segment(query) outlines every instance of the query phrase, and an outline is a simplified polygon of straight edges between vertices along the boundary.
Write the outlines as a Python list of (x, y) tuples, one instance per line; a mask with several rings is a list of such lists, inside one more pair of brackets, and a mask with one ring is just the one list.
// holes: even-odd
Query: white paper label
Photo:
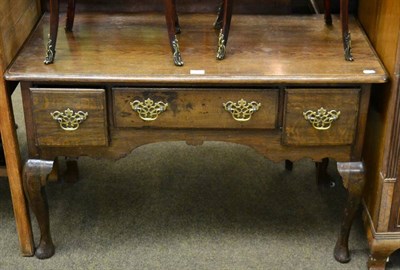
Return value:
[(204, 75), (205, 74), (205, 70), (190, 70), (190, 74), (193, 75)]
[(375, 70), (367, 69), (363, 70), (363, 73), (366, 74), (374, 74), (377, 72)]

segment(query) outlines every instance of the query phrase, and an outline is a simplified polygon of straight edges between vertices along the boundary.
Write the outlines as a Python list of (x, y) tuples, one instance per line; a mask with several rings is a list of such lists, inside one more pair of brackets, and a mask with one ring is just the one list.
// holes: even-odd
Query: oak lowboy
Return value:
[[(104, 16), (82, 15), (78, 17), (91, 24), (91, 29), (80, 28), (73, 33), (82, 37), (88, 36), (93, 42), (81, 43), (74, 39), (59, 39), (59, 56), (65, 64), (41, 65), (39, 45), (45, 43), (43, 31), (49, 24), (46, 16), (6, 74), (7, 79), (21, 82), (28, 141), (29, 158), (24, 166), (24, 184), (31, 207), (39, 222), (41, 238), (35, 254), (40, 258), (47, 258), (53, 255), (54, 247), (50, 233), (48, 207), (44, 190), (49, 175), (58, 156), (76, 157), (83, 156), (116, 159), (122, 158), (141, 145), (163, 141), (185, 141), (190, 144), (200, 144), (204, 141), (222, 141), (248, 145), (273, 161), (296, 160), (308, 157), (317, 162), (320, 170), (325, 169), (322, 162), (329, 158), (335, 159), (349, 194), (339, 235), (335, 249), (335, 258), (341, 262), (349, 262), (348, 240), (351, 224), (360, 201), (364, 184), (364, 169), (361, 156), (371, 83), (385, 83), (387, 75), (362, 32), (353, 19), (349, 22), (354, 29), (353, 38), (356, 45), (357, 62), (345, 62), (334, 52), (341, 47), (340, 30), (325, 31), (324, 26), (314, 22), (321, 17), (294, 17), (238, 16), (230, 53), (235, 56), (210, 64), (207, 48), (213, 46), (211, 35), (201, 30), (190, 32), (194, 44), (202, 43), (203, 50), (188, 49), (187, 56), (193, 57), (191, 63), (178, 70), (157, 57), (165, 51), (156, 40), (163, 35), (161, 19), (145, 33), (131, 25), (140, 24), (146, 17), (121, 15), (118, 20), (120, 29), (128, 25), (126, 37), (136, 36), (146, 43), (132, 50), (133, 44), (116, 40), (112, 25), (106, 35), (97, 35), (92, 29), (98, 24), (103, 26)], [(200, 30), (209, 20), (209, 15), (189, 15), (184, 19)], [(250, 53), (242, 46), (251, 42), (255, 49)], [(259, 35), (251, 35), (247, 30), (250, 25)], [(96, 46), (100, 39), (109, 46)], [(154, 54), (143, 55), (150, 49)]]

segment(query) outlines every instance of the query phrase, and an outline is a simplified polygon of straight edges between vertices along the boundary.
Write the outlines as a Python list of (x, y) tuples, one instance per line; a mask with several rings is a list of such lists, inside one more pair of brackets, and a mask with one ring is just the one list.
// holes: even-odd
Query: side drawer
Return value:
[[(241, 89), (228, 90), (220, 89), (165, 89), (113, 88), (113, 100), (114, 122), (116, 127), (134, 127), (138, 128), (145, 127), (174, 128), (207, 128), (230, 129), (240, 128), (259, 129), (275, 129), (277, 125), (278, 97), (278, 90), (274, 89), (251, 90)], [(165, 110), (154, 121), (143, 120), (136, 111), (132, 108), (132, 104), (144, 104), (147, 99), (150, 105), (159, 102), (167, 105)], [(233, 110), (248, 110), (249, 103), (260, 104), (258, 110), (251, 114), (250, 119), (234, 119), (231, 112), (227, 111), (223, 106), (230, 101), (236, 104), (239, 108), (232, 105)], [(239, 103), (244, 106), (239, 106)]]
[(39, 88), (31, 88), (32, 109), (37, 145), (42, 146), (103, 146), (108, 145), (108, 138), (105, 99), (105, 89), (77, 89)]
[(353, 143), (357, 129), (357, 125), (360, 97), (360, 89), (286, 89), (285, 94), (285, 105), (283, 136), (283, 143), (289, 145), (309, 146), (314, 145), (349, 145)]

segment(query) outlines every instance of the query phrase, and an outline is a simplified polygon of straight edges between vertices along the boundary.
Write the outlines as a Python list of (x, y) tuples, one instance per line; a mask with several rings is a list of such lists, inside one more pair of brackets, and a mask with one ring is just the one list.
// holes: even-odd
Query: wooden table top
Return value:
[[(233, 15), (226, 59), (220, 61), (215, 59), (217, 44), (217, 35), (212, 26), (215, 16), (200, 14), (180, 16), (182, 32), (179, 37), (180, 47), (185, 64), (182, 68), (174, 66), (168, 41), (165, 19), (162, 14), (117, 14), (77, 13), (73, 33), (65, 33), (64, 26), (65, 16), (61, 15), (55, 61), (52, 65), (43, 65), (49, 29), (49, 15), (44, 15), (34, 32), (5, 74), (6, 80), (23, 81), (42, 81), (95, 83), (104, 82), (142, 84), (206, 85), (215, 83), (231, 85), (248, 84), (256, 85), (282, 83), (324, 84), (339, 83), (384, 83), (388, 77), (385, 70), (369, 44), (368, 40), (355, 19), (351, 18), (349, 27), (351, 32), (354, 62), (348, 62), (344, 60), (339, 17), (333, 17), (333, 27), (326, 27), (322, 15), (284, 16), (246, 15)], [(193, 71), (202, 71), (203, 75), (192, 75)]]

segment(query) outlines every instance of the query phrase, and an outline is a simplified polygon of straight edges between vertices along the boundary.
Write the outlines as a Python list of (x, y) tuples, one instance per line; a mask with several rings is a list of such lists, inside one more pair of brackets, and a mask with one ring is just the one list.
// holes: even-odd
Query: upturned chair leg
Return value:
[(224, 59), (226, 54), (226, 47), (228, 39), (231, 21), (233, 5), (233, 0), (224, 0), (223, 3), (223, 10), (222, 8), (223, 14), (223, 22), (222, 27), (219, 34), (217, 52), (216, 59), (220, 60)]
[(353, 61), (353, 57), (351, 53), (351, 36), (349, 30), (348, 23), (349, 25), (349, 0), (341, 0), (340, 3), (340, 15), (342, 30), (342, 35), (344, 50), (344, 55), (346, 60), (349, 61)]
[[(342, 32), (342, 39), (344, 50), (344, 57), (346, 61), (352, 61), (354, 60), (351, 52), (351, 36), (349, 30), (348, 23), (349, 25), (349, 0), (340, 0), (340, 16)], [(324, 0), (324, 9), (325, 7), (324, 17), (326, 25), (330, 26), (332, 25), (331, 6), (331, 0)]]
[(44, 62), (45, 64), (49, 64), (53, 63), (55, 56), (56, 51), (55, 50), (58, 32), (59, 18), (59, 0), (50, 0), (50, 31), (49, 38), (47, 46), (46, 56)]
[(224, 0), (222, 0), (218, 8), (217, 17), (213, 25), (214, 25), (214, 29), (220, 30), (222, 28), (223, 24), (224, 5)]
[(179, 18), (177, 12), (176, 6), (176, 2), (177, 1), (173, 0), (173, 17), (175, 28), (175, 34), (179, 34), (181, 33), (181, 29), (179, 21)]
[[(169, 40), (172, 52), (173, 57), (173, 61), (176, 66), (183, 66), (184, 62), (183, 63), (182, 57), (180, 51), (178, 40), (176, 36), (177, 28), (176, 28), (178, 24), (179, 27), (179, 23), (176, 10), (176, 4), (175, 0), (165, 0), (165, 14)], [(179, 30), (180, 32), (180, 26), (179, 28), (178, 26)]]
[(331, 0), (324, 0), (324, 17), (326, 25), (332, 25), (331, 7)]
[(68, 32), (72, 32), (74, 22), (75, 12), (75, 0), (68, 0), (67, 15), (66, 19), (66, 23), (65, 30)]

